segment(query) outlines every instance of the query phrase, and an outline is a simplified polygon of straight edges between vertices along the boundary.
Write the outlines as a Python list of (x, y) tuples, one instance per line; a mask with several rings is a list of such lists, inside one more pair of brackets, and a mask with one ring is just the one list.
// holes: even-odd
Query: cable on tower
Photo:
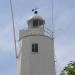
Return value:
[(10, 4), (11, 12), (12, 21), (13, 29), (13, 36), (14, 40), (15, 52), (16, 58), (18, 58), (17, 52), (16, 39), (15, 29), (14, 18), (12, 5), (12, 1), (10, 0)]

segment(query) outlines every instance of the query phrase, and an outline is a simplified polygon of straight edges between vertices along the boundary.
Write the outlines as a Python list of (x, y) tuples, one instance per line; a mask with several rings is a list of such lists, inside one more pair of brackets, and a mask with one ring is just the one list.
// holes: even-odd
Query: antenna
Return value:
[(16, 58), (18, 58), (17, 53), (16, 41), (15, 29), (14, 18), (12, 6), (12, 1), (10, 0), (10, 4), (11, 12), (12, 21), (13, 29), (13, 36), (14, 40), (15, 52)]

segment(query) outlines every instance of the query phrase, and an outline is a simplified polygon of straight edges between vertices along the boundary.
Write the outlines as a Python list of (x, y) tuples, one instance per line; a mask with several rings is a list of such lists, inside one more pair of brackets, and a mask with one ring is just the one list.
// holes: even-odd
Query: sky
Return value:
[[(13, 10), (15, 23), (16, 37), (17, 43), (18, 45), (19, 34), (19, 30), (24, 29), (28, 28), (27, 27), (27, 23), (26, 22), (27, 18), (31, 16), (32, 15), (33, 15), (32, 11), (30, 11), (34, 8), (38, 8), (39, 14), (46, 20), (46, 24), (45, 26), (50, 29), (52, 30), (53, 29), (55, 33), (54, 36), (54, 41), (55, 53), (55, 57), (56, 63), (55, 61), (56, 67), (56, 75), (59, 75), (60, 71), (62, 70), (65, 65), (66, 65), (71, 61), (75, 61), (75, 0), (54, 0), (54, 13), (53, 17), (54, 25), (52, 25), (52, 0), (12, 0)], [(16, 75), (16, 62), (14, 46), (13, 37), (12, 21), (11, 19), (10, 2), (9, 0), (0, 0), (0, 75)]]

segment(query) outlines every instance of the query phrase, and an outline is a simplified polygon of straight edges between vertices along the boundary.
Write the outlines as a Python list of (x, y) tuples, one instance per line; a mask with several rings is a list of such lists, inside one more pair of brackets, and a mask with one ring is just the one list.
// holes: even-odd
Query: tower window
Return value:
[(44, 20), (36, 19), (34, 20), (33, 21), (33, 27), (35, 27), (40, 26), (45, 24), (45, 21)]
[(39, 44), (36, 43), (32, 44), (32, 52), (38, 52), (38, 45)]
[(38, 20), (36, 19), (37, 20), (33, 20), (33, 27), (37, 27), (38, 25)]

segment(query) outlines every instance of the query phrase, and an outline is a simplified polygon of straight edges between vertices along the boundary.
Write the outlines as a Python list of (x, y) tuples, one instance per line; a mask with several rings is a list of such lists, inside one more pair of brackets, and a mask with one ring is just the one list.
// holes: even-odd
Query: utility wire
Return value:
[(15, 52), (16, 58), (18, 58), (17, 53), (16, 41), (15, 29), (14, 18), (12, 6), (12, 1), (10, 0), (10, 4), (11, 12), (12, 21), (13, 29), (13, 36), (14, 40)]
[(53, 16), (54, 6), (54, 1), (52, 0), (52, 26), (54, 24), (53, 22), (53, 18), (54, 14)]
[(52, 24), (53, 30), (53, 34), (52, 34), (54, 38), (55, 27), (54, 24), (54, 0), (52, 0)]

